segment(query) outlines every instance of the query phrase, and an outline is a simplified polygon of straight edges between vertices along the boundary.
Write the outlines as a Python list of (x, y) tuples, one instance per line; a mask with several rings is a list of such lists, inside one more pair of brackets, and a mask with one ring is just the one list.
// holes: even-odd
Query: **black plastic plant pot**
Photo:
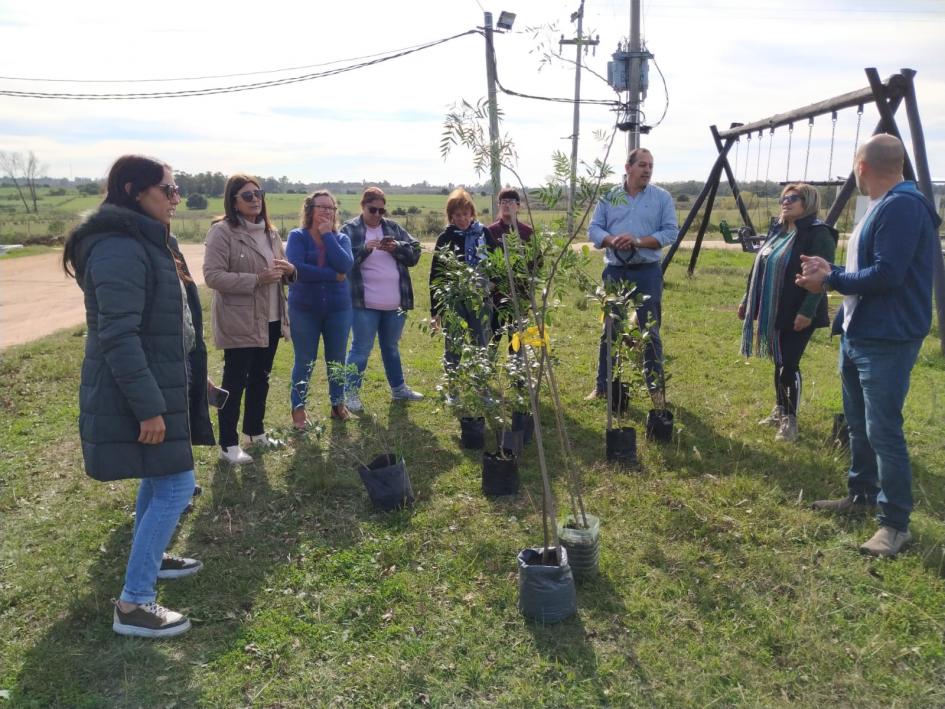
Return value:
[(606, 456), (608, 461), (617, 463), (626, 468), (637, 468), (638, 464), (635, 429), (631, 427), (623, 427), (606, 431)]
[(393, 454), (388, 453), (379, 455), (366, 466), (359, 466), (358, 473), (364, 485), (375, 508), (381, 511), (388, 511), (401, 508), (412, 504), (415, 498), (403, 458), (399, 462)]
[(611, 409), (614, 414), (622, 414), (626, 413), (629, 407), (629, 403), (630, 391), (629, 384), (616, 380), (611, 383)]
[(673, 431), (673, 413), (667, 409), (650, 409), (647, 415), (646, 422), (646, 436), (647, 440), (655, 440), (661, 442), (671, 442)]
[(482, 459), (482, 493), (487, 496), (498, 496), (515, 495), (519, 493), (520, 482), (516, 458), (512, 456), (501, 456), (497, 453), (495, 454), (484, 452)]
[(532, 441), (534, 430), (534, 419), (530, 413), (517, 412), (513, 412), (511, 430), (514, 431), (521, 431), (523, 434), (523, 442), (526, 446)]
[(480, 449), (484, 448), (485, 421), (484, 417), (461, 417), (460, 422), (462, 447), (466, 449)]
[(500, 436), (498, 432), (496, 433), (497, 446), (509, 452), (516, 458), (521, 456), (524, 446), (524, 431), (506, 430), (501, 433), (501, 440), (499, 440)]
[(599, 555), (600, 519), (590, 514), (585, 514), (587, 525), (586, 529), (571, 516), (558, 526), (558, 534), (560, 542), (567, 550), (567, 556), (574, 576), (577, 581), (594, 577), (598, 574), (599, 566)]
[(843, 413), (833, 415), (832, 438), (833, 444), (842, 449), (849, 449), (849, 430)]
[(576, 614), (576, 592), (574, 578), (568, 559), (568, 553), (564, 547), (560, 547), (561, 556), (560, 563), (554, 549), (550, 550), (549, 558), (546, 563), (542, 563), (542, 548), (531, 548), (521, 551), (518, 556), (519, 576), (519, 610), (527, 619), (547, 624), (560, 622)]

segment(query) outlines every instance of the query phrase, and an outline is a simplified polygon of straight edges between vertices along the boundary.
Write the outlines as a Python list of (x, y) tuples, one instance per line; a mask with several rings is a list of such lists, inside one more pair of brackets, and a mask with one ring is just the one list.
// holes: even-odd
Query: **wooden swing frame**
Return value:
[[(746, 124), (734, 123), (726, 130), (719, 131), (714, 124), (709, 128), (719, 154), (702, 191), (693, 204), (679, 231), (678, 236), (662, 261), (662, 270), (664, 274), (703, 205), (705, 209), (694, 243), (688, 269), (689, 276), (694, 272), (723, 171), (734, 196), (746, 233), (757, 234), (743, 199), (734, 173), (728, 159), (728, 152), (741, 136), (789, 125), (806, 119), (811, 122), (815, 117), (872, 102), (877, 106), (880, 119), (872, 134), (887, 133), (902, 139), (895, 118), (896, 110), (905, 102), (915, 165), (906, 150), (903, 173), (905, 179), (916, 181), (921, 191), (929, 200), (933, 199), (932, 185), (914, 85), (915, 70), (904, 68), (883, 82), (875, 68), (865, 68), (869, 87)], [(945, 356), (945, 260), (940, 249), (936, 249), (933, 269), (937, 319), (941, 349)], [(852, 170), (835, 197), (824, 221), (833, 227), (856, 189), (855, 175)]]

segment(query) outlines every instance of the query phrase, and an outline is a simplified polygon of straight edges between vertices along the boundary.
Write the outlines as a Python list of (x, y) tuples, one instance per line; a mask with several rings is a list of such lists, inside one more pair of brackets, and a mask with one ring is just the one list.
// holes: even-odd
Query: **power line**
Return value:
[(304, 82), (344, 73), (371, 66), (437, 46), (471, 34), (478, 34), (479, 30), (473, 29), (455, 35), (408, 48), (367, 61), (334, 69), (291, 77), (229, 86), (187, 90), (125, 93), (80, 93), (17, 91), (0, 88), (0, 95), (21, 98), (55, 99), (68, 100), (135, 100), (205, 96), (240, 92)]
[(309, 69), (377, 58), (409, 50), (426, 48), (427, 44), (419, 44), (406, 47), (365, 55), (334, 60), (320, 63), (247, 72), (187, 77), (116, 79), (76, 79), (38, 78), (7, 76), (0, 76), (0, 80), (41, 82), (46, 83), (85, 83), (96, 84), (119, 83), (168, 83), (231, 78), (280, 73)]

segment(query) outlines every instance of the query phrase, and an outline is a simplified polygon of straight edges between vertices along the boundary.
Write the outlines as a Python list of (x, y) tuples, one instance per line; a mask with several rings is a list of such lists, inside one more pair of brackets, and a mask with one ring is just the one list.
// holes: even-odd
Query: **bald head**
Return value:
[(902, 175), (905, 154), (904, 147), (900, 139), (888, 134), (879, 134), (872, 137), (857, 150), (856, 160), (865, 162), (871, 171), (878, 175), (890, 178)]

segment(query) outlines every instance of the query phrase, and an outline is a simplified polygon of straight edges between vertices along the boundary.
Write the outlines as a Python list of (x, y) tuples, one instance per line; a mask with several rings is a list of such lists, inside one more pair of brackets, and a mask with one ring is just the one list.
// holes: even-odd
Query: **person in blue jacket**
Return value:
[(330, 369), (334, 364), (343, 368), (352, 318), (351, 294), (347, 275), (354, 264), (349, 236), (337, 230), (337, 204), (332, 194), (326, 190), (317, 190), (305, 199), (301, 213), (301, 226), (290, 232), (286, 249), (287, 260), (296, 268), (297, 280), (290, 285), (288, 298), (290, 329), (295, 354), (290, 393), (293, 425), (301, 431), (307, 425), (306, 406), (310, 378), (318, 352), (319, 339), (323, 339), (332, 417), (343, 421), (352, 416), (345, 405), (343, 377), (332, 377)]
[(903, 407), (909, 387), (911, 371), (931, 324), (933, 259), (940, 259), (938, 229), (941, 221), (932, 204), (917, 189), (914, 182), (903, 180), (904, 146), (897, 137), (880, 133), (861, 146), (855, 155), (855, 171), (858, 189), (871, 198), (869, 209), (850, 237), (845, 268), (833, 266), (820, 257), (802, 257), (803, 269), (796, 282), (813, 293), (834, 290), (843, 295), (843, 304), (834, 321), (834, 332), (841, 335), (839, 364), (845, 417), (849, 429), (851, 458), (845, 498), (813, 502), (815, 510), (850, 514), (872, 512), (878, 504), (880, 529), (859, 550), (875, 556), (895, 556), (912, 537), (908, 529), (912, 507), (911, 470), (903, 428)]
[(207, 368), (199, 296), (169, 226), (181, 198), (169, 165), (145, 156), (125, 155), (110, 168), (104, 202), (69, 235), (64, 248), (63, 265), (67, 273), (75, 277), (84, 294), (87, 330), (79, 396), (79, 426), (86, 474), (102, 482), (139, 477), (134, 526), (123, 588), (113, 610), (113, 630), (118, 634), (145, 637), (169, 637), (188, 631), (191, 622), (183, 615), (155, 603), (157, 578), (177, 578), (196, 573), (203, 565), (197, 560), (169, 556), (165, 553), (179, 519), (195, 490), (193, 444), (215, 445), (207, 407)]

